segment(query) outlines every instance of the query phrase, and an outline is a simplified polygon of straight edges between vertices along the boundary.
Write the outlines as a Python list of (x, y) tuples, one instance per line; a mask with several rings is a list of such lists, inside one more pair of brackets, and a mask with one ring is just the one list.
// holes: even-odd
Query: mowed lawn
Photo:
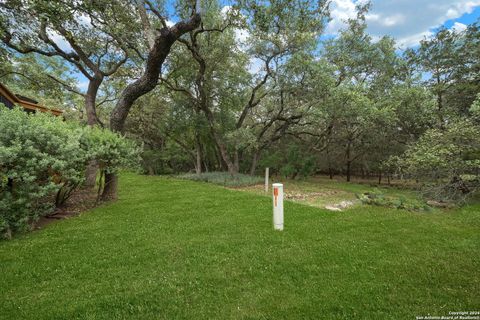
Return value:
[(120, 200), (67, 220), (49, 225), (43, 230), (20, 236), (13, 240), (0, 242), (0, 318), (5, 319), (411, 319), (423, 315), (447, 315), (449, 311), (480, 310), (480, 205), (449, 212), (416, 213), (372, 207), (355, 208), (344, 212), (332, 212), (291, 202), (285, 204), (285, 231), (274, 232), (271, 221), (272, 211), (270, 198), (203, 183), (163, 178), (125, 174), (121, 177)]

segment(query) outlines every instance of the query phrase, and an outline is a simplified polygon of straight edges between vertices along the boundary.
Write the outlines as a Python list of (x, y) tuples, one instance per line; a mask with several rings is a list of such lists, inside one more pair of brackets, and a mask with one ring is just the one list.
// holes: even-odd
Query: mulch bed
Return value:
[(87, 211), (97, 206), (101, 202), (97, 202), (97, 190), (94, 188), (79, 188), (78, 190), (74, 191), (70, 197), (65, 204), (60, 207), (56, 208), (54, 212), (48, 216), (42, 217), (35, 223), (34, 229), (41, 229), (45, 226), (49, 224), (58, 220), (68, 219), (68, 218), (76, 216), (83, 212)]

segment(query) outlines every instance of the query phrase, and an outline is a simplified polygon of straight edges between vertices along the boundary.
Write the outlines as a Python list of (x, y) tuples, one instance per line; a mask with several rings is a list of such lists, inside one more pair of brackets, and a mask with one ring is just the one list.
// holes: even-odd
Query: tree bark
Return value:
[(87, 187), (92, 188), (94, 187), (96, 183), (96, 179), (98, 170), (98, 166), (95, 160), (93, 160), (88, 163), (86, 168), (85, 171), (85, 177), (84, 186)]
[[(124, 133), (125, 121), (132, 106), (137, 99), (154, 89), (158, 82), (162, 66), (171, 49), (172, 45), (184, 34), (197, 28), (201, 22), (201, 16), (195, 13), (189, 20), (176, 23), (174, 26), (161, 28), (156, 36), (153, 47), (149, 51), (144, 72), (142, 76), (137, 80), (128, 85), (123, 91), (116, 105), (111, 114), (110, 123), (111, 130), (122, 133)], [(116, 197), (118, 179), (115, 174), (108, 174), (105, 178), (105, 186), (102, 198), (112, 198)]]
[(207, 161), (207, 160), (205, 157), (203, 160), (203, 163), (205, 171), (206, 172), (208, 173), (209, 171), (209, 167)]
[(347, 145), (346, 156), (347, 161), (346, 168), (346, 174), (347, 182), (350, 182), (351, 180), (351, 157), (350, 159), (351, 154), (350, 145), (350, 140)]
[(103, 201), (107, 201), (116, 199), (117, 197), (118, 182), (118, 178), (116, 174), (112, 173), (105, 173), (105, 178), (104, 187), (101, 198)]
[(205, 106), (202, 110), (203, 110), (205, 114), (209, 124), (210, 132), (218, 148), (221, 158), (226, 165), (227, 169), (230, 174), (234, 174), (238, 173), (238, 168), (237, 170), (234, 163), (231, 159), (228, 153), (227, 147), (220, 134), (215, 128), (215, 122), (213, 114), (209, 108)]
[(238, 173), (238, 171), (235, 165), (231, 160), (228, 154), (228, 152), (226, 146), (222, 143), (219, 147), (222, 158), (224, 161), (226, 163), (228, 172), (233, 175), (237, 173)]
[(260, 155), (261, 150), (256, 150), (252, 158), (252, 163), (250, 169), (250, 175), (252, 175), (252, 177), (255, 173), (257, 165)]
[(234, 169), (237, 174), (239, 172), (239, 168), (240, 156), (239, 151), (236, 147), (234, 153)]
[(350, 182), (351, 180), (351, 161), (347, 161), (346, 179), (348, 179), (345, 181)]
[[(99, 88), (103, 81), (103, 75), (97, 75), (89, 81), (88, 89), (85, 98), (85, 107), (87, 119), (87, 124), (92, 127), (96, 125), (100, 124), (96, 111), (96, 99)], [(85, 171), (85, 179), (84, 186), (89, 187), (94, 187), (96, 183), (96, 179), (98, 170), (98, 166), (95, 160), (91, 160), (88, 164)]]
[(195, 29), (200, 25), (201, 19), (200, 15), (195, 14), (187, 21), (180, 22), (169, 28), (164, 28), (160, 29), (158, 34), (155, 39), (154, 45), (150, 50), (148, 55), (144, 72), (140, 78), (127, 86), (123, 91), (116, 105), (111, 114), (110, 125), (112, 130), (123, 133), (126, 119), (129, 112), (132, 106), (137, 99), (154, 89), (157, 84), (163, 63), (170, 52), (172, 45), (184, 34)]
[(99, 74), (94, 76), (89, 82), (87, 91), (85, 97), (85, 105), (87, 120), (88, 125), (93, 126), (97, 125), (101, 123), (98, 118), (96, 111), (96, 99), (98, 91), (104, 79), (103, 75)]
[(202, 173), (202, 154), (200, 138), (199, 138), (198, 134), (196, 134), (195, 139), (196, 158), (196, 163), (195, 167), (197, 175)]

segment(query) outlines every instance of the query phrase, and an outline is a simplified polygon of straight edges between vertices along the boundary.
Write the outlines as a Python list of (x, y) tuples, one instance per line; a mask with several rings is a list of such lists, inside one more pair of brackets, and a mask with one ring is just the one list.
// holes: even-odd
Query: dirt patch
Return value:
[[(305, 191), (301, 190), (301, 187), (294, 185), (288, 185), (288, 189), (284, 191), (284, 199), (287, 200), (300, 202), (315, 206), (319, 206), (317, 202), (323, 203), (327, 202), (330, 203), (335, 201), (339, 201), (346, 197), (348, 198), (349, 193), (342, 190), (338, 190), (332, 189), (322, 188), (318, 191)], [(227, 188), (230, 189), (251, 192), (258, 194), (268, 195), (271, 194), (271, 188), (268, 193), (264, 193), (264, 185), (259, 185), (237, 188)]]
[(34, 230), (41, 229), (45, 226), (55, 221), (66, 219), (76, 216), (83, 212), (91, 209), (98, 205), (97, 200), (96, 202), (97, 196), (96, 189), (90, 188), (82, 188), (73, 192), (73, 193), (63, 206), (56, 208), (54, 212), (48, 216), (42, 217), (36, 222), (34, 226)]
[(332, 211), (343, 211), (343, 210), (353, 206), (357, 203), (359, 202), (357, 201), (344, 200), (344, 201), (339, 202), (339, 203), (327, 205), (326, 204), (325, 209)]
[(314, 199), (320, 197), (327, 197), (336, 195), (340, 193), (339, 191), (333, 190), (324, 190), (326, 191), (318, 192), (286, 192), (285, 195), (285, 199), (296, 201), (297, 200), (303, 201), (301, 200), (309, 200)]

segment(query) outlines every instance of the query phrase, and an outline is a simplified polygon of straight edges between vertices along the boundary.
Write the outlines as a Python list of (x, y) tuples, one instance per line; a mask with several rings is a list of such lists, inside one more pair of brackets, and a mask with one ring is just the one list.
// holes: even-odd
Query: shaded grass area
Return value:
[(178, 176), (178, 178), (196, 181), (199, 181), (211, 183), (228, 187), (238, 187), (255, 185), (264, 182), (263, 178), (256, 176), (247, 175), (238, 173), (233, 175), (227, 172), (203, 172), (199, 174), (193, 173), (185, 174)]
[(423, 214), (372, 207), (362, 207), (340, 213), (335, 213), (287, 201), (285, 205), (285, 232), (273, 232), (271, 224), (271, 198), (229, 190), (210, 184), (156, 177), (149, 177), (126, 174), (120, 178), (120, 200), (74, 218), (53, 224), (42, 230), (0, 244), (0, 318), (7, 319), (320, 319), (414, 319), (416, 315), (447, 315), (448, 311), (479, 310), (480, 303), (480, 206), (469, 206), (457, 211)]

